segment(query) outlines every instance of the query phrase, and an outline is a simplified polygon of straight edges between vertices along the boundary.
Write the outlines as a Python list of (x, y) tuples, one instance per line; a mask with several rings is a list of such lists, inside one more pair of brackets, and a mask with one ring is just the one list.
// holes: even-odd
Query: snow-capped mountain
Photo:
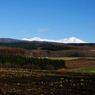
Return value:
[(86, 42), (81, 40), (74, 37), (68, 38), (57, 40), (52, 40), (46, 39), (42, 39), (38, 37), (33, 37), (35, 38), (26, 39), (28, 38), (24, 38), (21, 40), (30, 41), (42, 41), (51, 42), (64, 43), (86, 43)]

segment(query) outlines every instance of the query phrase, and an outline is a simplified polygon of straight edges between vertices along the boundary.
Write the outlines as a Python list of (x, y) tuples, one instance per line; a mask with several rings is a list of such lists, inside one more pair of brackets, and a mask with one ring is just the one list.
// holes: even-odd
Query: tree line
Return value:
[(73, 50), (71, 49), (75, 50), (73, 49), (80, 50), (90, 50), (95, 49), (95, 43), (78, 43), (72, 44), (74, 43), (68, 44), (62, 44), (58, 43), (60, 44), (56, 43), (42, 42), (14, 42), (12, 43), (0, 43), (0, 46), (7, 47), (11, 47), (22, 48), (30, 50), (33, 49), (31, 50), (36, 50), (40, 47), (42, 48), (40, 49), (51, 50), (55, 51), (60, 50)]
[(80, 45), (76, 44), (75, 45), (73, 44), (55, 44), (53, 45), (48, 47), (44, 47), (41, 49), (48, 50), (56, 51), (61, 50), (94, 50), (95, 49), (95, 45), (90, 45), (92, 46), (88, 45), (82, 45), (78, 44)]
[(35, 69), (46, 70), (54, 70), (62, 68), (65, 68), (65, 61), (63, 60), (52, 60), (44, 58), (45, 59), (41, 58), (33, 58), (25, 57), (17, 55), (0, 55), (0, 66), (11, 67), (9, 68), (13, 67), (17, 67), (15, 66), (25, 68)]
[(95, 50), (91, 49), (93, 50), (88, 49), (90, 50), (79, 50), (81, 49), (77, 50), (75, 49), (73, 50), (74, 49), (68, 50), (59, 50), (55, 51), (49, 50), (40, 50), (42, 49), (36, 50), (29, 50), (21, 48), (9, 47), (0, 47), (0, 54), (11, 55), (18, 55), (28, 57), (40, 57), (44, 56), (51, 57), (95, 57)]
[(57, 51), (43, 50), (41, 51), (40, 52), (41, 57), (42, 56), (55, 57), (95, 57), (95, 51), (93, 50), (67, 50)]

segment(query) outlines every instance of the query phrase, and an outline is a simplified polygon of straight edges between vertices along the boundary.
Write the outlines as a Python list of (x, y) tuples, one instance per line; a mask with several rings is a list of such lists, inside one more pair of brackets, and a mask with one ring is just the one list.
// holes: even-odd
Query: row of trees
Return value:
[(45, 51), (40, 51), (40, 55), (42, 56), (55, 57), (95, 57), (95, 51), (93, 50), (65, 50), (59, 51), (55, 51), (43, 50)]
[(16, 42), (12, 43), (0, 43), (0, 46), (11, 47), (22, 48), (32, 50), (30, 49), (35, 50), (33, 49), (37, 50), (40, 46), (42, 49), (49, 50), (54, 50), (52, 51), (61, 50), (70, 50), (74, 49), (79, 50), (90, 50), (95, 49), (95, 44), (93, 43), (94, 44), (86, 43), (78, 44), (80, 43), (76, 44), (78, 43), (72, 44), (59, 44), (55, 43), (57, 44), (46, 42), (29, 42), (31, 43), (27, 42)]
[(95, 47), (93, 46), (88, 45), (84, 45), (80, 46), (76, 44), (77, 45), (74, 45), (70, 44), (72, 45), (66, 44), (54, 44), (54, 45), (47, 47), (43, 47), (42, 49), (55, 51), (62, 50), (91, 50), (95, 49)]
[[(55, 69), (65, 68), (65, 61), (63, 60), (52, 60), (48, 59), (36, 58), (28, 58), (16, 55), (0, 55), (0, 62), (2, 65), (6, 65), (4, 64), (8, 63), (6, 64), (11, 66), (9, 67), (14, 66), (18, 66), (26, 68), (37, 69), (45, 70), (48, 69), (55, 70), (53, 69), (57, 70)], [(14, 64), (16, 65), (13, 65)]]
[(0, 43), (0, 46), (7, 47), (11, 47), (22, 48), (30, 50), (32, 49), (32, 50), (36, 49), (40, 47), (48, 47), (52, 46), (52, 43), (40, 42), (14, 42), (12, 43)]

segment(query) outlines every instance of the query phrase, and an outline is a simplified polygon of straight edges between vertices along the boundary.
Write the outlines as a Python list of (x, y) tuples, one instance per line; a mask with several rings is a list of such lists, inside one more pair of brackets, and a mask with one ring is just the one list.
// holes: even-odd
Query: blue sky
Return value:
[(13, 38), (17, 39), (28, 38), (39, 37), (43, 39), (44, 38), (56, 40), (61, 39), (72, 37), (74, 37), (78, 38), (87, 42), (95, 43), (95, 4), (95, 0), (0, 0), (0, 38)]

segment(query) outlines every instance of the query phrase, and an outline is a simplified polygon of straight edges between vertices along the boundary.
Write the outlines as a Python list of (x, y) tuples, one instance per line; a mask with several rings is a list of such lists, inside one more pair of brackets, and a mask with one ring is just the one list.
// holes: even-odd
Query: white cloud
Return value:
[(86, 42), (81, 40), (74, 37), (68, 38), (57, 40), (52, 40), (46, 39), (42, 39), (38, 37), (33, 37), (35, 38), (26, 39), (28, 38), (24, 38), (21, 40), (34, 41), (43, 41), (52, 42), (65, 43), (86, 43)]

